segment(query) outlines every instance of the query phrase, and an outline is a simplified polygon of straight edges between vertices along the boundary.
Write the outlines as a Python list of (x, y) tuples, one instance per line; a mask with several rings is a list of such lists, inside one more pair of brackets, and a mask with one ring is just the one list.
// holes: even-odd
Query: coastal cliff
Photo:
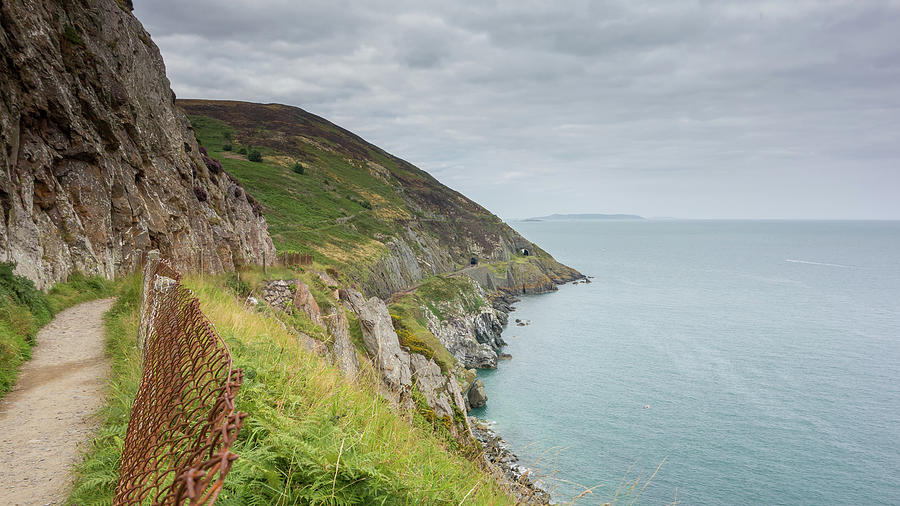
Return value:
[(275, 252), (260, 207), (238, 182), (199, 149), (187, 118), (175, 105), (160, 52), (125, 3), (91, 0), (83, 2), (11, 0), (0, 3), (0, 208), (0, 258), (17, 263), (16, 271), (44, 288), (76, 271), (110, 277), (135, 271), (143, 251), (155, 248), (181, 268), (219, 272), (243, 265), (260, 263)]
[[(232, 101), (178, 100), (177, 104), (188, 114), (203, 145), (260, 201), (276, 246), (281, 250), (302, 250), (348, 274), (363, 293), (385, 299), (407, 290), (430, 276), (470, 269), (488, 291), (503, 290), (532, 293), (555, 289), (556, 285), (582, 276), (559, 262), (480, 205), (439, 182), (428, 173), (324, 119), (298, 108), (279, 104), (258, 104)], [(243, 153), (259, 152), (263, 161), (252, 163)], [(500, 273), (482, 274), (482, 269), (503, 269)]]

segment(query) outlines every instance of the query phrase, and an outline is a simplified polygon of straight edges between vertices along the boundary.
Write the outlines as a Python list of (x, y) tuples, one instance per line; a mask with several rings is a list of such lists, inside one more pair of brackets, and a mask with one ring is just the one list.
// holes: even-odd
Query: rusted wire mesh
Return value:
[(234, 398), (242, 380), (241, 370), (233, 370), (231, 356), (225, 344), (199, 308), (199, 303), (190, 291), (181, 284), (179, 273), (154, 257), (145, 264), (141, 315), (141, 343), (144, 359), (142, 380), (132, 409), (119, 471), (120, 475), (114, 499), (115, 505), (159, 504), (164, 505), (213, 504), (220, 493), (223, 481), (237, 455), (229, 452), (246, 414), (234, 410)]

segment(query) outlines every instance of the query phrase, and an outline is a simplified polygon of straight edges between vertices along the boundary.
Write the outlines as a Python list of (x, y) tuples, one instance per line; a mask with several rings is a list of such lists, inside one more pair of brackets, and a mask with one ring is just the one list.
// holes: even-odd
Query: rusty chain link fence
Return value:
[(159, 258), (157, 252), (150, 252), (145, 258), (139, 341), (143, 354), (143, 375), (129, 421), (114, 500), (114, 505), (153, 505), (213, 504), (220, 493), (223, 481), (237, 456), (229, 451), (246, 414), (234, 410), (234, 398), (242, 380), (241, 370), (233, 368), (229, 350), (212, 325), (201, 311), (193, 293), (181, 284), (179, 273)]

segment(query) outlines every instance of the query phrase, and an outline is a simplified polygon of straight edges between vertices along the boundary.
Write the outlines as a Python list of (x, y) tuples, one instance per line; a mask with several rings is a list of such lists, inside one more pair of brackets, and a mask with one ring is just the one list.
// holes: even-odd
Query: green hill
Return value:
[[(338, 268), (367, 293), (384, 297), (409, 288), (427, 276), (457, 271), (469, 265), (473, 258), (480, 264), (493, 264), (491, 283), (497, 288), (521, 292), (518, 281), (531, 278), (524, 291), (537, 291), (581, 276), (575, 271), (559, 263), (483, 207), (437, 181), (433, 176), (369, 143), (358, 136), (302, 109), (276, 104), (259, 104), (230, 101), (180, 100), (176, 103), (188, 114), (199, 142), (261, 205), (277, 250), (311, 252), (317, 261)], [(261, 161), (249, 161), (255, 151), (261, 155)], [(527, 254), (527, 262), (509, 262)], [(511, 275), (505, 276), (508, 264), (513, 266)]]

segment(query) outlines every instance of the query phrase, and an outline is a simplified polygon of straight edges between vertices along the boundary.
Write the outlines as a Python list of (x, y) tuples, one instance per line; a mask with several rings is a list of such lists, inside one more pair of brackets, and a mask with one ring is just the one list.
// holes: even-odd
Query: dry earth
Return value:
[(58, 504), (65, 502), (71, 482), (70, 474), (79, 457), (79, 446), (88, 441), (96, 423), (95, 414), (103, 404), (105, 381), (108, 371), (104, 349), (104, 330), (101, 317), (110, 307), (114, 299), (105, 299), (81, 304), (61, 312), (53, 321), (38, 333), (32, 359), (23, 366), (16, 386), (0, 403), (0, 505), (35, 505)]

